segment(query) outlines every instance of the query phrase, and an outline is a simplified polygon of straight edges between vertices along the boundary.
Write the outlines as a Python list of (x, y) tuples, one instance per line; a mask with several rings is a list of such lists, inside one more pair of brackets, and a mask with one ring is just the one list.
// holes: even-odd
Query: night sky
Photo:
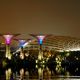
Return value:
[(80, 0), (20, 0), (22, 1), (18, 0), (2, 0), (4, 1), (0, 1), (0, 33), (20, 33), (24, 35), (23, 38), (29, 37), (27, 35), (31, 33), (49, 34), (50, 34), (66, 36), (69, 36), (76, 37), (80, 38)]

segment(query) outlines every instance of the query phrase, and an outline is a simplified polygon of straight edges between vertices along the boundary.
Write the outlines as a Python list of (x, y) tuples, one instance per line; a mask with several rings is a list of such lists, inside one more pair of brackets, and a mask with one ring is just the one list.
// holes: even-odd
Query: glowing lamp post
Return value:
[(10, 45), (12, 37), (14, 36), (12, 35), (3, 35), (3, 36), (5, 39), (7, 45)]
[(38, 43), (40, 46), (39, 55), (38, 56), (38, 60), (42, 60), (43, 58), (43, 54), (42, 47), (43, 41), (47, 35), (42, 35), (30, 34), (32, 36), (37, 38), (38, 42)]
[(20, 34), (1, 34), (1, 37), (2, 35), (5, 40), (6, 46), (6, 53), (5, 57), (9, 59), (11, 59), (11, 55), (10, 51), (11, 53), (10, 48), (10, 44), (13, 37), (18, 35)]
[(24, 58), (23, 46), (26, 42), (26, 40), (19, 40), (20, 48), (21, 48), (20, 57), (21, 59), (25, 59)]
[(6, 45), (6, 58), (11, 59), (10, 48), (9, 46), (11, 42), (11, 40), (13, 36), (14, 35), (3, 35), (4, 39), (5, 37)]
[(26, 40), (24, 39), (14, 39), (17, 40), (19, 42), (19, 46), (21, 50), (20, 51), (20, 57), (23, 61), (24, 58), (24, 55), (23, 46), (26, 42)]
[(39, 80), (43, 80), (43, 69), (39, 68), (38, 68)]
[(41, 36), (37, 36), (38, 41), (40, 46), (40, 50), (42, 50), (42, 47), (43, 41), (46, 36), (40, 35)]
[(42, 47), (43, 41), (45, 37), (46, 36), (41, 35), (40, 36), (36, 36), (38, 40), (38, 42), (40, 46), (39, 55), (38, 54), (38, 59), (41, 60), (43, 59), (43, 54)]

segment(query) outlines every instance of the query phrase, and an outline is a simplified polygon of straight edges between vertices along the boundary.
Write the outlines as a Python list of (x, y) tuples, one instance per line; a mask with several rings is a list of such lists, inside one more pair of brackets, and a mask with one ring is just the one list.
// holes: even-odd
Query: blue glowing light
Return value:
[(45, 36), (40, 36), (42, 35), (38, 36), (37, 37), (40, 45), (42, 45), (43, 41), (43, 38), (44, 40)]
[(23, 47), (23, 46), (26, 42), (26, 40), (19, 40), (19, 46), (22, 47)]
[(42, 44), (43, 42), (43, 40), (41, 38), (39, 41), (39, 44)]

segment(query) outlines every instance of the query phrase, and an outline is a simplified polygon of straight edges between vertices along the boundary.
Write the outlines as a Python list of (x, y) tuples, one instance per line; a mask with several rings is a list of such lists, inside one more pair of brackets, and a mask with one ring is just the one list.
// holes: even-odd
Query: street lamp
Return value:
[(39, 55), (38, 54), (38, 59), (41, 60), (43, 59), (43, 54), (42, 47), (43, 41), (46, 36), (44, 35), (38, 35), (40, 36), (36, 36), (38, 40), (38, 42), (40, 46)]

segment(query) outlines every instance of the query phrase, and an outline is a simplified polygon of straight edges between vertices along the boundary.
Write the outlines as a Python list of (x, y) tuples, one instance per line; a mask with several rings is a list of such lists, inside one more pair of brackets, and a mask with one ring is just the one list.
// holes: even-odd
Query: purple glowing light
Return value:
[(6, 43), (7, 44), (9, 45), (13, 36), (14, 35), (3, 35), (4, 39), (5, 37)]
[(19, 43), (21, 47), (26, 43), (26, 40), (19, 40)]
[(42, 44), (45, 37), (46, 36), (41, 35), (39, 36), (37, 36), (39, 43), (40, 44)]

